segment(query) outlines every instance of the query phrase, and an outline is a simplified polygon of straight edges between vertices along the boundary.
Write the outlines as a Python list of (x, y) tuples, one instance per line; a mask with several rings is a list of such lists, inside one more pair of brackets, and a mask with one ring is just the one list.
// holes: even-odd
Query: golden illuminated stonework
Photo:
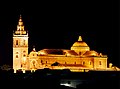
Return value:
[(74, 42), (70, 49), (43, 49), (37, 52), (35, 49), (35, 47), (28, 55), (28, 34), (24, 29), (24, 27), (21, 15), (20, 14), (20, 18), (17, 27), (17, 32), (16, 30), (14, 34), (13, 32), (13, 69), (15, 70), (22, 69), (23, 71), (26, 70), (34, 70), (47, 68), (52, 69), (69, 69), (72, 71), (78, 71), (80, 72), (84, 70), (88, 71), (91, 70), (111, 70), (109, 71), (116, 70), (120, 70), (119, 68), (115, 67), (114, 68), (110, 62), (109, 66), (108, 67), (107, 59), (108, 59), (107, 55), (103, 55), (102, 53), (99, 53), (94, 50), (90, 50), (90, 47), (83, 41), (81, 36), (78, 37), (78, 41)]
[(21, 15), (20, 14), (20, 18), (17, 26), (17, 32), (16, 30), (14, 34), (13, 32), (13, 69), (17, 70), (25, 67), (26, 70), (26, 64), (25, 66), (26, 62), (25, 60), (28, 54), (28, 34), (24, 29), (24, 27)]

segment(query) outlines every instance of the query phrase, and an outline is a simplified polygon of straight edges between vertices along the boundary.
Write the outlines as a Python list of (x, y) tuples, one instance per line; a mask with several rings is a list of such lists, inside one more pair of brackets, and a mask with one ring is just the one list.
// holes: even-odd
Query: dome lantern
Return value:
[(81, 54), (85, 53), (85, 52), (90, 50), (89, 46), (83, 41), (82, 42), (82, 38), (83, 37), (79, 36), (78, 41), (77, 41), (72, 45), (71, 50), (74, 50), (77, 54)]
[(82, 37), (80, 36), (79, 35), (78, 41), (82, 41)]

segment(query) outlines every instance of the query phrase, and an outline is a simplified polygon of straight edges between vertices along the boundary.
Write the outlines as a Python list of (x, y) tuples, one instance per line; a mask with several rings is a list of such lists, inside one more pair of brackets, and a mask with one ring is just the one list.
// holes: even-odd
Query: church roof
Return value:
[(44, 50), (40, 50), (38, 54), (40, 53), (41, 54), (52, 54), (63, 55), (63, 53), (62, 49), (42, 49)]
[(91, 51), (87, 51), (82, 55), (89, 56), (98, 56), (99, 55), (96, 51), (92, 50)]
[(78, 55), (74, 50), (70, 50), (60, 49), (42, 49), (44, 50), (40, 50), (38, 53), (38, 54), (42, 54), (46, 55), (49, 54), (62, 55), (68, 55), (66, 54), (71, 55)]
[(64, 52), (68, 55), (79, 55), (73, 50), (64, 50)]

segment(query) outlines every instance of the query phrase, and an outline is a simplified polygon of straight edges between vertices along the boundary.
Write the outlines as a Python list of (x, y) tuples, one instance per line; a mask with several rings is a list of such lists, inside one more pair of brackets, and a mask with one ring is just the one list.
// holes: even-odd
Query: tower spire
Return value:
[(16, 30), (15, 34), (23, 35), (27, 33), (26, 32), (24, 29), (24, 25), (22, 19), (22, 15), (20, 13), (20, 15), (17, 27), (17, 32)]
[(18, 20), (17, 30), (24, 31), (24, 27), (21, 14), (20, 13), (19, 22)]
[[(22, 15), (20, 14), (19, 22), (22, 22)], [(19, 23), (19, 25), (20, 25), (20, 24)]]

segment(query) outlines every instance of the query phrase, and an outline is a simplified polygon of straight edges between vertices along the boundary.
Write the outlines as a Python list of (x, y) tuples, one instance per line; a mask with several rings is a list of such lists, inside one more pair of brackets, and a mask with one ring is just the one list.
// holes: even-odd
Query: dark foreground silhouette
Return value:
[[(30, 72), (32, 71), (26, 71), (26, 73), (22, 73), (22, 71), (17, 71), (17, 73), (13, 73), (13, 70), (5, 71), (1, 70), (0, 73), (1, 86), (5, 87), (14, 88), (31, 88), (36, 89), (34, 88), (45, 89), (75, 89), (73, 88), (80, 89), (96, 89), (101, 88), (106, 89), (104, 88), (111, 89), (120, 89), (120, 72), (116, 71), (99, 71), (81, 72), (71, 72), (68, 70), (58, 70), (42, 69), (43, 70), (38, 70), (32, 73)], [(61, 83), (68, 85), (71, 85), (69, 86), (61, 85)], [(73, 83), (75, 87), (71, 87), (72, 85)]]

